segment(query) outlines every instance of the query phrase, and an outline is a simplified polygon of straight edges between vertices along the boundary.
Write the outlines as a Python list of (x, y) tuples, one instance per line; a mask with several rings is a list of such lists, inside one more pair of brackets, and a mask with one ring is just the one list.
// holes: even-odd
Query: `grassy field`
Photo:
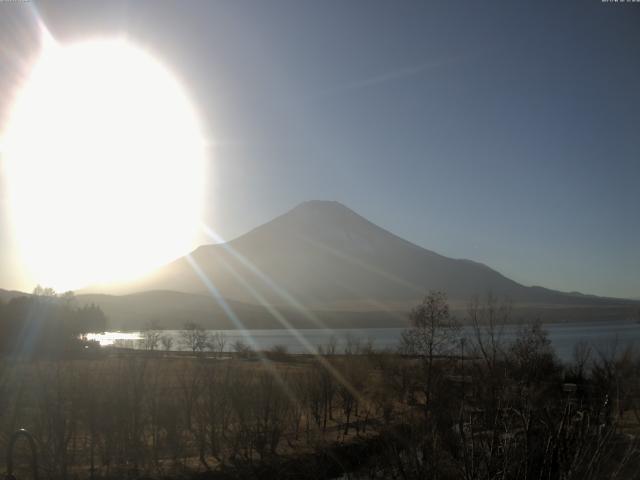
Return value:
[[(623, 466), (635, 463), (637, 454), (635, 437), (639, 430), (636, 379), (636, 357), (628, 356), (594, 364), (588, 373), (579, 371), (579, 365), (561, 366), (544, 350), (522, 352), (519, 360), (513, 352), (491, 364), (480, 353), (463, 358), (439, 356), (430, 365), (424, 357), (355, 349), (348, 354), (315, 356), (291, 355), (281, 351), (229, 355), (172, 353), (107, 349), (93, 358), (2, 363), (0, 456), (5, 452), (9, 434), (19, 428), (27, 428), (37, 440), (40, 475), (44, 478), (189, 478), (203, 475), (218, 478), (295, 478), (303, 469), (309, 478), (332, 478), (347, 469), (366, 475), (397, 474), (406, 479), (437, 472), (441, 478), (484, 478), (494, 469), (508, 470), (503, 478), (517, 478), (525, 472), (545, 470), (554, 478), (601, 478), (618, 451), (627, 452), (616, 462)], [(17, 449), (16, 464), (25, 476), (28, 460), (23, 444)], [(587, 473), (580, 465), (588, 458), (599, 459)]]

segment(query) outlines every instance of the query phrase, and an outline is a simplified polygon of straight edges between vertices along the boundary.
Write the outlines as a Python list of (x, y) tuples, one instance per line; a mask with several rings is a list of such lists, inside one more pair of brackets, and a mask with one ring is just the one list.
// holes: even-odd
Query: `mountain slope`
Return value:
[(209, 294), (212, 287), (225, 298), (250, 304), (291, 305), (297, 303), (311, 310), (365, 311), (405, 311), (431, 289), (444, 290), (453, 303), (466, 303), (470, 298), (490, 291), (499, 296), (506, 296), (518, 305), (539, 306), (597, 305), (611, 302), (607, 299), (554, 291), (538, 287), (524, 287), (486, 266), (469, 260), (450, 259), (411, 243), (377, 226), (337, 202), (309, 201), (226, 244), (201, 246), (188, 257), (179, 259), (140, 281), (120, 288), (120, 294), (153, 290), (169, 290), (197, 294)]
[(7, 302), (14, 298), (24, 296), (29, 294), (23, 292), (12, 290), (8, 290), (0, 289), (0, 302)]
[[(346, 312), (342, 311), (323, 311), (303, 313), (295, 308), (281, 306), (276, 308), (250, 304), (229, 300), (224, 301), (225, 309), (220, 302), (209, 295), (191, 294), (172, 291), (148, 291), (140, 293), (127, 295), (79, 294), (76, 299), (79, 306), (94, 304), (99, 306), (107, 316), (109, 324), (108, 328), (112, 330), (140, 330), (153, 324), (165, 329), (182, 329), (188, 322), (195, 322), (206, 328), (215, 329), (234, 329), (238, 328), (259, 329), (286, 328), (285, 322), (297, 328), (327, 328), (402, 327), (407, 325), (407, 316), (383, 311)], [(227, 312), (233, 312), (233, 319)]]

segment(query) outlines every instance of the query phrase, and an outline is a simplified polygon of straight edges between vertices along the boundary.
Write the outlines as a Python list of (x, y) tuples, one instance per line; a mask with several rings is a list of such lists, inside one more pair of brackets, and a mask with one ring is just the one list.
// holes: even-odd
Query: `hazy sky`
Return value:
[[(308, 199), (336, 199), (374, 222), (411, 241), (445, 255), (480, 260), (523, 284), (618, 296), (640, 298), (640, 3), (602, 3), (598, 0), (517, 2), (509, 1), (381, 1), (369, 0), (273, 1), (85, 1), (70, 2), (0, 2), (0, 89), (0, 116), (4, 120), (9, 101), (38, 47), (35, 18), (39, 17), (59, 42), (123, 34), (153, 53), (179, 77), (202, 116), (207, 136), (214, 141), (208, 223), (226, 238), (234, 237)], [(0, 288), (30, 288), (12, 259), (5, 211), (0, 208)]]

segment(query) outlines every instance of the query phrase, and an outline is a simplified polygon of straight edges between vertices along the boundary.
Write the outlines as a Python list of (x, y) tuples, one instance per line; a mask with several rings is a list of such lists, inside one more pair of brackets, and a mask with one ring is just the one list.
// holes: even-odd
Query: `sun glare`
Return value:
[(46, 47), (16, 99), (3, 139), (3, 159), (13, 225), (24, 264), (34, 281), (60, 289), (72, 289), (95, 283), (108, 283), (131, 279), (186, 253), (192, 247), (201, 221), (205, 160), (204, 145), (196, 114), (183, 89), (167, 69), (147, 53), (121, 40), (102, 40), (69, 45), (50, 45)]

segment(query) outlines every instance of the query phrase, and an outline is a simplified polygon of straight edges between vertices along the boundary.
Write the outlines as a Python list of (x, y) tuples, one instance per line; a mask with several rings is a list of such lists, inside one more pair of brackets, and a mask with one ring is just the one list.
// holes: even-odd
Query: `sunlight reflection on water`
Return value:
[(86, 338), (90, 341), (95, 341), (99, 342), (100, 346), (109, 346), (118, 343), (130, 341), (130, 342), (134, 343), (142, 338), (139, 332), (119, 332), (115, 332), (93, 333), (87, 334)]

